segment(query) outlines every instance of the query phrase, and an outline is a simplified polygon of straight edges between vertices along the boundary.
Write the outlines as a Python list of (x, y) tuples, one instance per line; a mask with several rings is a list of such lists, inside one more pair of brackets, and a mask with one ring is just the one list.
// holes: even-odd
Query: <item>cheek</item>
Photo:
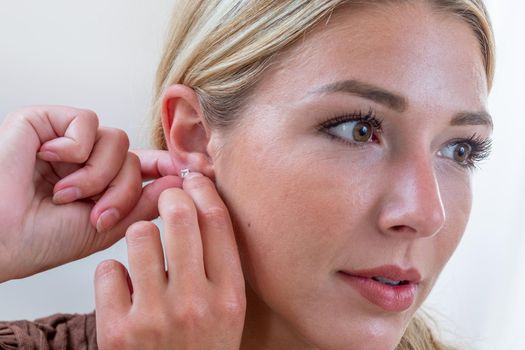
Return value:
[(222, 174), (219, 178), (228, 180), (222, 184), (223, 196), (233, 216), (245, 272), (252, 286), (283, 283), (308, 274), (310, 279), (324, 279), (334, 267), (334, 258), (348, 255), (341, 250), (347, 250), (356, 230), (350, 230), (366, 217), (373, 187), (371, 183), (375, 181), (365, 167), (353, 166), (351, 162), (333, 160), (325, 152), (305, 151), (320, 148), (312, 145), (300, 147), (288, 147), (284, 144), (262, 146), (263, 142), (252, 145), (248, 144), (224, 163), (236, 171)]

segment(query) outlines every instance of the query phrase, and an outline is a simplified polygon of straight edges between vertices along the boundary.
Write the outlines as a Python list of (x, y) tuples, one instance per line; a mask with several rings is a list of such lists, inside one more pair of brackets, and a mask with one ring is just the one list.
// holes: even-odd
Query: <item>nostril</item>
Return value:
[(411, 232), (415, 232), (417, 231), (408, 226), (404, 225), (396, 225), (389, 228), (393, 231), (398, 232), (405, 232), (409, 233)]

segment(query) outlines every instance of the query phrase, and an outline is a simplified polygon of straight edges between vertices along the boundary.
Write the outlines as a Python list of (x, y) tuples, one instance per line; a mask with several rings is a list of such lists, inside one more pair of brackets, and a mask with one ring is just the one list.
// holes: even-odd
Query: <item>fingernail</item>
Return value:
[(81, 198), (81, 193), (79, 189), (75, 187), (70, 187), (61, 190), (57, 192), (53, 195), (53, 201), (58, 204), (70, 203), (80, 198)]
[(56, 153), (48, 151), (44, 151), (42, 152), (38, 152), (37, 155), (40, 159), (51, 162), (59, 162), (61, 161), (60, 157)]
[(97, 221), (96, 227), (98, 232), (101, 233), (109, 230), (115, 226), (118, 222), (120, 219), (120, 215), (118, 210), (114, 208), (112, 208), (104, 211), (99, 217)]
[(186, 179), (190, 179), (198, 177), (202, 177), (204, 175), (198, 172), (192, 172), (194, 171), (190, 172), (183, 178)]

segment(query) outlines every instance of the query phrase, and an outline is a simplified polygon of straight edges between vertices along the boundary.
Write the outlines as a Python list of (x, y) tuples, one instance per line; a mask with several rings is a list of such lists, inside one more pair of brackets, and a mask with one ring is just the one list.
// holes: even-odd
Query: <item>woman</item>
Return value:
[[(492, 121), (485, 108), (493, 77), (493, 39), (482, 1), (229, 1), (216, 2), (180, 1), (159, 70), (154, 113), (154, 142), (164, 153), (143, 152), (138, 156), (127, 152), (126, 140), (121, 133), (99, 127), (93, 113), (56, 107), (42, 107), (13, 113), (2, 127), (2, 160), (13, 154), (23, 135), (33, 141), (10, 173), (26, 175), (26, 186), (6, 189), (4, 198), (21, 198), (16, 206), (4, 204), (6, 234), (2, 236), (3, 261), (2, 281), (27, 276), (103, 249), (126, 234), (130, 269), (128, 277), (123, 266), (113, 260), (100, 265), (96, 274), (97, 341), (100, 348), (293, 349), (444, 349), (416, 313), (460, 240), (471, 208), (470, 170), (489, 153)], [(93, 316), (52, 318), (39, 328), (27, 323), (5, 324), (0, 330), (5, 345), (40, 337), (50, 344), (66, 330), (80, 335), (59, 340), (71, 348), (94, 345)], [(166, 225), (164, 257), (157, 227), (148, 222), (134, 222), (155, 217), (158, 210)], [(48, 186), (38, 187), (33, 173), (48, 175)], [(140, 192), (140, 179), (162, 177)], [(31, 228), (38, 224), (47, 235), (36, 235)], [(65, 239), (72, 230), (79, 239)], [(34, 205), (45, 197), (44, 206)], [(185, 174), (185, 178), (164, 175)]]

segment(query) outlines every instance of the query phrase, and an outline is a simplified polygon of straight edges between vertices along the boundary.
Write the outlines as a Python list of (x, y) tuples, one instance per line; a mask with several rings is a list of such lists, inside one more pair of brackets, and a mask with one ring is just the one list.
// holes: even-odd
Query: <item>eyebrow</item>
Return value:
[[(336, 93), (341, 92), (359, 96), (383, 105), (395, 111), (400, 112), (405, 111), (408, 105), (408, 101), (405, 97), (368, 83), (356, 80), (343, 80), (321, 86), (307, 93), (307, 95), (316, 94)], [(488, 125), (492, 130), (493, 126), (492, 118), (488, 112), (483, 111), (481, 112), (458, 112), (451, 120), (450, 125), (456, 126), (471, 125)]]
[(491, 116), (488, 112), (483, 111), (479, 112), (461, 112), (455, 115), (452, 120), (450, 124), (454, 126), (471, 125), (486, 125), (493, 129), (493, 120)]

